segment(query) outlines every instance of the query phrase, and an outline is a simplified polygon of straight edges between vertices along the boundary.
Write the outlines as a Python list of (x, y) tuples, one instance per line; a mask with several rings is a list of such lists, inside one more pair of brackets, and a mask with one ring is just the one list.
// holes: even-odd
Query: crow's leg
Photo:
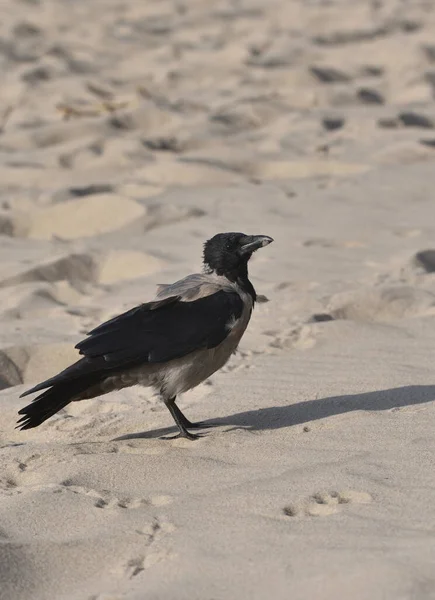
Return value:
[(174, 439), (182, 437), (192, 440), (198, 439), (200, 436), (191, 433), (187, 430), (187, 426), (193, 426), (183, 414), (176, 404), (175, 405), (176, 396), (169, 398), (163, 396), (164, 402), (172, 416), (176, 424), (179, 429), (179, 434), (175, 436), (166, 436), (161, 439)]
[(186, 429), (193, 429), (210, 428), (216, 425), (212, 423), (198, 422), (192, 422), (186, 417), (175, 403), (175, 397), (174, 399), (173, 406), (175, 411), (176, 411), (179, 419)]

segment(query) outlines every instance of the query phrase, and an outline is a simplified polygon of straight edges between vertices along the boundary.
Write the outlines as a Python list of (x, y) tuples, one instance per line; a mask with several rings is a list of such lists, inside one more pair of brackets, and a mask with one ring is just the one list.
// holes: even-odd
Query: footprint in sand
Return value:
[(40, 454), (34, 453), (21, 460), (14, 460), (10, 465), (8, 471), (0, 476), (0, 495), (14, 495), (21, 494), (24, 490), (28, 477), (26, 473), (32, 471), (32, 462), (36, 461), (40, 458)]
[(115, 497), (111, 498), (107, 497), (106, 498), (102, 497), (97, 499), (93, 505), (98, 508), (109, 509), (133, 509), (138, 508), (144, 505), (148, 504), (146, 500), (140, 499), (132, 498), (119, 499)]
[(306, 500), (300, 503), (293, 503), (284, 507), (283, 511), (285, 515), (290, 517), (303, 516), (312, 516), (310, 517), (326, 516), (340, 512), (340, 506), (347, 504), (367, 504), (373, 501), (372, 496), (366, 492), (351, 490), (344, 490), (340, 492), (335, 491), (327, 492), (317, 492)]
[(18, 484), (14, 477), (6, 476), (0, 478), (0, 495), (11, 495), (20, 494), (21, 492), (18, 487)]
[(138, 575), (143, 571), (158, 563), (170, 557), (171, 553), (168, 548), (156, 548), (153, 546), (162, 540), (168, 533), (172, 533), (175, 529), (173, 524), (157, 517), (155, 517), (152, 522), (147, 524), (141, 529), (135, 531), (146, 537), (145, 545), (148, 551), (143, 555), (130, 559), (125, 567), (124, 575), (131, 579)]
[(169, 505), (172, 501), (172, 497), (163, 495), (159, 495), (153, 496), (147, 499), (139, 498), (123, 497), (119, 498), (113, 495), (107, 490), (99, 491), (74, 484), (68, 480), (61, 484), (62, 488), (73, 493), (90, 497), (94, 499), (94, 507), (102, 509), (136, 509), (145, 506), (162, 506)]
[(309, 324), (302, 324), (288, 329), (276, 330), (268, 330), (264, 332), (265, 335), (273, 339), (269, 342), (269, 347), (281, 350), (290, 348), (294, 348), (302, 350), (310, 349), (316, 345), (317, 341), (316, 337), (317, 333), (315, 329)]
[(132, 559), (128, 562), (126, 567), (125, 574), (128, 578), (132, 578), (140, 574), (140, 573), (156, 564), (165, 560), (169, 558), (171, 554), (169, 550), (162, 550), (147, 554), (146, 556), (142, 556)]
[(140, 498), (119, 498), (113, 495), (107, 490), (98, 491), (93, 489), (89, 489), (81, 486), (72, 485), (65, 482), (63, 485), (70, 491), (73, 493), (88, 496), (94, 499), (94, 505), (96, 508), (107, 509), (133, 509), (150, 504), (147, 500)]

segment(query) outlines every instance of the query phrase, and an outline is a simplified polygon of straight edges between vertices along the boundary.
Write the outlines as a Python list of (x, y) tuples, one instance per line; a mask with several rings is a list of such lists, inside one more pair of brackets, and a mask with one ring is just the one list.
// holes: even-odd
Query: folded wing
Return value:
[(241, 316), (243, 309), (243, 301), (237, 293), (222, 290), (191, 302), (182, 301), (180, 296), (175, 296), (140, 305), (102, 324), (90, 331), (87, 338), (80, 342), (76, 346), (83, 358), (57, 375), (25, 392), (23, 396), (41, 390), (59, 383), (95, 375), (105, 376), (121, 370), (145, 364), (163, 363), (186, 355), (196, 350), (217, 347), (227, 336), (232, 328), (228, 326)]
[(85, 358), (96, 358), (103, 357), (108, 368), (120, 367), (133, 363), (163, 363), (181, 357), (198, 349), (216, 347), (226, 338), (230, 330), (228, 324), (241, 316), (243, 309), (243, 302), (237, 293), (223, 290), (191, 302), (183, 302), (178, 295), (158, 301), (144, 304), (105, 323), (90, 332), (89, 337), (75, 346)]

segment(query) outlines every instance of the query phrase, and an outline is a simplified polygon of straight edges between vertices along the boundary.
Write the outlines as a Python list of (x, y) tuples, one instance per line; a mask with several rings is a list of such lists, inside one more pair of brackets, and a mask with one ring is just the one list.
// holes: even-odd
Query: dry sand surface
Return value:
[[(0, 10), (0, 600), (318, 600), (415, 600), (435, 598), (435, 253), (421, 253), (435, 246), (435, 3), (431, 0), (142, 0), (2, 0)], [(146, 389), (135, 388), (70, 406), (37, 429), (21, 432), (14, 429), (21, 391), (69, 364), (75, 358), (74, 343), (100, 321), (153, 297), (157, 284), (171, 282), (199, 268), (203, 240), (228, 229), (271, 235), (276, 242), (253, 258), (250, 268), (252, 282), (270, 302), (258, 304), (239, 351), (224, 369), (181, 400), (190, 418), (219, 423), (198, 441), (162, 441), (160, 435), (174, 430), (168, 410)]]

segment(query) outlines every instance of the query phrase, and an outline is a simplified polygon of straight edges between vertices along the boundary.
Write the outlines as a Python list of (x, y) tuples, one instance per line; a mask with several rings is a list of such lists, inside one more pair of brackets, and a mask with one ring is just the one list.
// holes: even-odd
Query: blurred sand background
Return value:
[[(431, 0), (142, 0), (2, 0), (0, 14), (0, 600), (234, 600), (249, 599), (394, 600), (435, 598), (435, 376), (435, 254), (423, 252), (435, 246), (435, 3)], [(251, 260), (250, 274), (257, 291), (271, 300), (257, 306), (239, 351), (224, 370), (183, 398), (180, 404), (191, 419), (216, 421), (221, 425), (197, 442), (160, 440), (158, 436), (174, 430), (168, 410), (146, 389), (135, 388), (69, 407), (37, 429), (22, 433), (14, 429), (21, 391), (75, 360), (74, 344), (97, 323), (152, 297), (157, 286), (199, 269), (203, 240), (227, 229), (272, 235), (276, 242)]]

